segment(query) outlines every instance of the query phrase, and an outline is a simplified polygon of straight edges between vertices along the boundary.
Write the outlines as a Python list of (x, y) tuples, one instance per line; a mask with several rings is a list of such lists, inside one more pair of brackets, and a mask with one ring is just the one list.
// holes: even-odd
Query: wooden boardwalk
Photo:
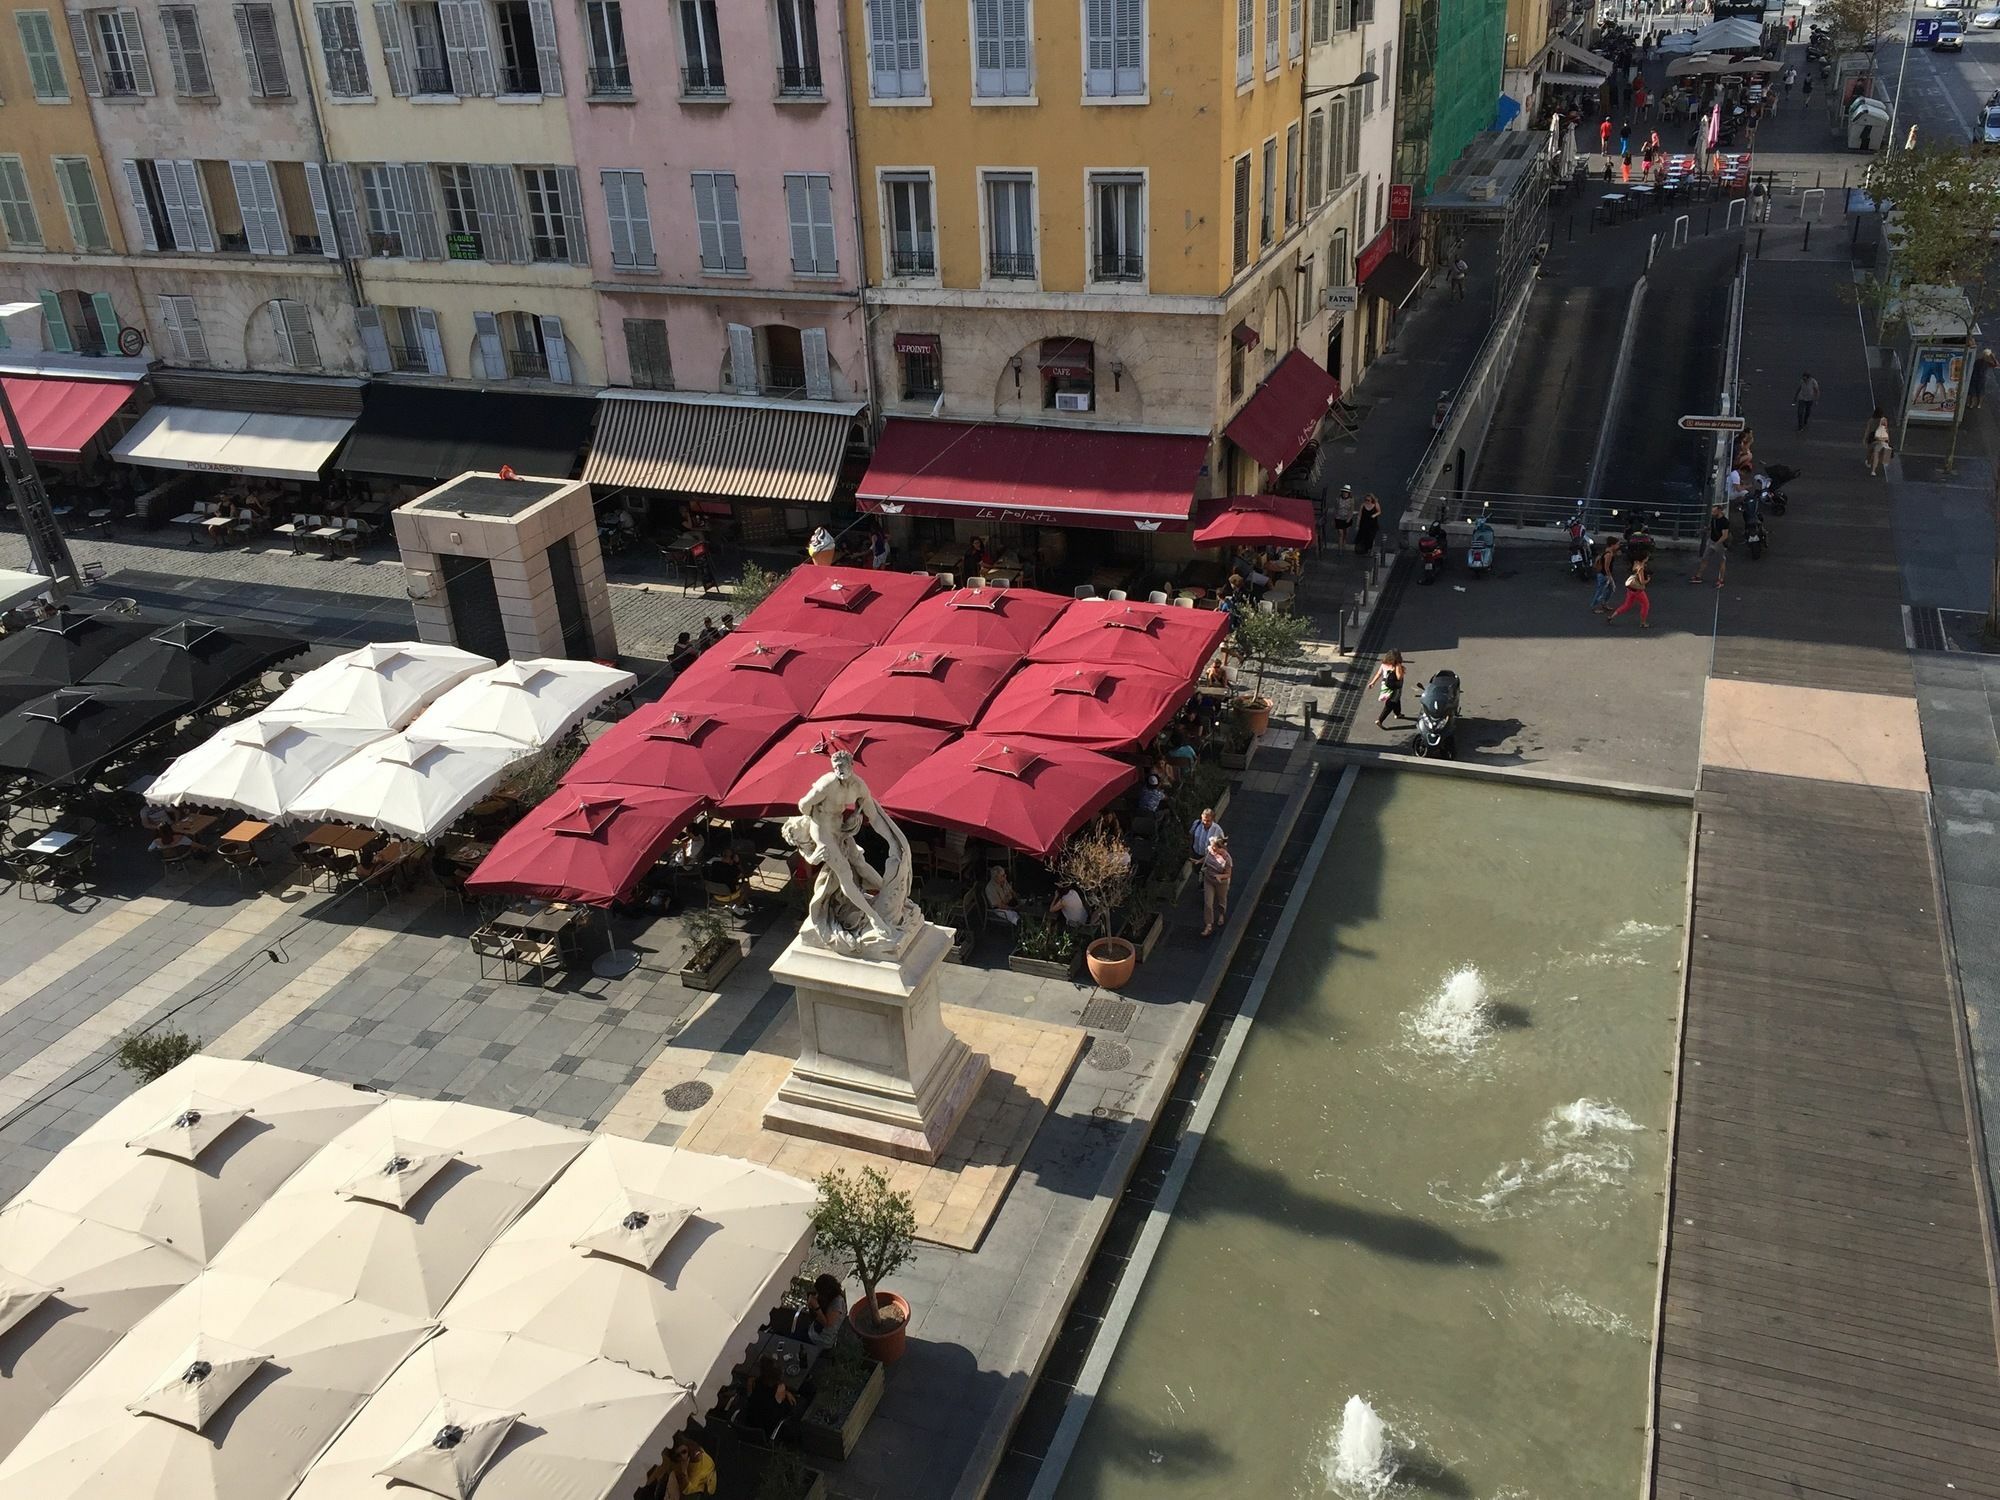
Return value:
[(1661, 1339), (1653, 1496), (1658, 1500), (1751, 1500), (1826, 1496), (1852, 1500), (1973, 1500), (2000, 1496), (2000, 1358), (1928, 840), (1926, 799), (1916, 793), (1709, 767), (1703, 770), (1680, 1105)]

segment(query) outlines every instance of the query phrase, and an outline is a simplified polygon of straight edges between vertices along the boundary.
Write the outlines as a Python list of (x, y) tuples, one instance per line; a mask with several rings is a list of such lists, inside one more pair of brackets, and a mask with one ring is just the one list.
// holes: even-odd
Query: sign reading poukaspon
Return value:
[(1739, 416), (1690, 414), (1679, 417), (1678, 426), (1684, 431), (1740, 432), (1746, 427), (1746, 418)]
[(1329, 311), (1339, 314), (1351, 313), (1358, 308), (1360, 290), (1358, 286), (1349, 285), (1345, 286), (1331, 286), (1325, 289), (1326, 306)]

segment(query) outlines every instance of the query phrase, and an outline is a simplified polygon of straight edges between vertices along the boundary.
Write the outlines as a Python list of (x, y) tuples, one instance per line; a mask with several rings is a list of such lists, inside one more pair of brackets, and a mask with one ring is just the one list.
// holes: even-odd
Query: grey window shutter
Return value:
[(448, 65), (452, 74), (454, 91), (461, 96), (493, 97), (499, 90), (483, 0), (439, 0), (439, 12), (444, 36)]
[(444, 376), (449, 373), (437, 316), (434, 310), (420, 307), (415, 310), (419, 339), (426, 362), (427, 373), (436, 376)]
[(408, 97), (413, 89), (404, 41), (400, 5), (394, 0), (379, 0), (373, 6), (377, 29), (392, 94), (398, 97)]
[(475, 164), (472, 169), (485, 259), (490, 262), (520, 264), (530, 260), (530, 251), (514, 169), (511, 165)]
[(387, 191), (388, 202), (392, 212), (402, 256), (408, 258), (420, 258), (417, 231), (412, 212), (406, 169), (402, 164), (385, 164), (380, 168)]
[(272, 303), (276, 320), (284, 331), (283, 338), (293, 366), (304, 369), (316, 368), (320, 364), (316, 338), (311, 325), (310, 312), (303, 303), (286, 299)]
[(178, 362), (185, 362), (185, 347), (182, 336), (175, 296), (163, 294), (158, 298), (161, 331), (165, 334), (164, 349), (167, 357)]
[(715, 200), (722, 247), (723, 263), (726, 269), (743, 270), (746, 265), (739, 210), (736, 178), (733, 173), (715, 174)]
[(474, 314), (475, 333), (484, 375), (487, 379), (505, 380), (508, 372), (498, 319), (492, 312), (476, 312)]
[(175, 248), (184, 252), (196, 248), (193, 231), (187, 213), (176, 162), (170, 159), (156, 159), (154, 164), (163, 210)]
[(404, 166), (410, 208), (405, 216), (406, 253), (428, 260), (444, 259), (444, 247), (428, 165), (412, 163)]
[(546, 96), (561, 96), (564, 89), (552, 0), (528, 0), (542, 93)]
[(351, 166), (346, 163), (326, 163), (322, 169), (327, 196), (333, 214), (340, 253), (349, 258), (361, 258), (365, 253), (366, 242), (362, 234)]
[(650, 214), (643, 172), (632, 171), (624, 174), (624, 205), (628, 222), (634, 266), (650, 267), (658, 265), (650, 223)]
[(633, 241), (630, 218), (626, 203), (625, 180), (628, 174), (619, 170), (605, 170), (600, 173), (601, 188), (604, 196), (611, 254), (613, 265), (623, 267), (637, 264)]
[(112, 299), (105, 293), (92, 293), (90, 298), (99, 326), (100, 334), (104, 342), (102, 353), (109, 354), (117, 352), (119, 335), (123, 326)]
[(701, 265), (708, 270), (722, 270), (722, 244), (715, 192), (715, 175), (710, 173), (694, 173), (691, 178), (698, 225)]
[(561, 166), (554, 169), (570, 264), (581, 266), (589, 265), (587, 228), (579, 175), (574, 167)]
[(121, 163), (127, 183), (131, 202), (144, 248), (150, 252), (160, 249), (144, 191), (142, 179), (137, 161), (127, 159)]
[(102, 97), (103, 90), (90, 34), (85, 18), (80, 12), (70, 11), (65, 13), (72, 41), (73, 50), (82, 84), (88, 97)]
[(275, 300), (267, 304), (274, 333), (278, 341), (287, 365), (297, 368), (299, 361), (293, 347), (291, 327), (284, 314), (284, 302)]
[(1026, 0), (1000, 0), (1000, 55), (1003, 91), (1010, 96), (1026, 96), (1030, 87), (1030, 42)]
[(823, 328), (809, 328), (801, 331), (801, 343), (805, 372), (807, 395), (809, 399), (831, 401), (833, 397), (827, 334)]
[(542, 315), (539, 320), (549, 377), (552, 381), (565, 384), (572, 383), (573, 379), (569, 353), (560, 318), (552, 315)]
[(366, 367), (372, 373), (387, 373), (392, 367), (389, 351), (380, 312), (376, 307), (364, 305), (356, 308), (354, 315)]
[(155, 92), (149, 61), (147, 57), (139, 14), (136, 9), (119, 7), (117, 13), (127, 48), (136, 94), (151, 97)]
[(814, 174), (807, 177), (807, 197), (813, 240), (813, 268), (817, 274), (831, 275), (836, 273), (838, 268), (835, 240), (830, 175)]
[(286, 97), (290, 91), (273, 8), (269, 4), (240, 4), (234, 7), (235, 18), (254, 95), (261, 97)]
[(1086, 93), (1093, 96), (1109, 96), (1115, 92), (1115, 49), (1114, 0), (1084, 0)]
[(338, 258), (341, 253), (336, 229), (320, 164), (316, 162), (307, 162), (303, 164), (311, 205), (321, 243), (321, 254), (328, 258)]
[(808, 201), (807, 178), (800, 174), (788, 174), (783, 178), (791, 240), (791, 253), (793, 269), (796, 274), (811, 274), (815, 269), (813, 251), (813, 237)]
[(738, 394), (756, 394), (761, 389), (756, 362), (754, 332), (748, 325), (732, 324), (727, 325), (728, 341), (731, 360), (731, 384)]
[(230, 161), (229, 166), (247, 242), (252, 254), (266, 254), (283, 253), (283, 246), (275, 251), (270, 245), (262, 216), (259, 212), (256, 187), (252, 177), (252, 163), (244, 161)]
[(895, 19), (895, 0), (868, 0), (870, 66), (873, 92), (877, 97), (895, 97), (898, 92), (898, 52)]
[(1114, 48), (1115, 92), (1120, 95), (1135, 95), (1145, 92), (1144, 64), (1146, 40), (1145, 0), (1114, 0)]
[(45, 336), (48, 347), (57, 352), (67, 353), (74, 352), (65, 317), (58, 294), (50, 290), (42, 290), (37, 293), (45, 318)]
[(266, 161), (251, 162), (253, 183), (257, 196), (257, 207), (264, 224), (265, 236), (271, 247), (270, 253), (276, 255), (291, 254), (290, 234), (283, 213), (272, 166)]
[(205, 97), (213, 91), (196, 11), (190, 6), (161, 7), (160, 16), (177, 94), (193, 97)]
[(217, 247), (209, 215), (206, 210), (198, 166), (194, 160), (180, 159), (171, 164), (179, 183), (180, 194), (194, 248), (204, 253), (213, 253)]

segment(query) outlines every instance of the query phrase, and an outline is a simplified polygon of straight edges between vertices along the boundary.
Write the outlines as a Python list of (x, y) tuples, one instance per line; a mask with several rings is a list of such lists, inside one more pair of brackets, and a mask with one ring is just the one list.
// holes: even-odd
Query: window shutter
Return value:
[(87, 96), (101, 98), (103, 90), (90, 35), (85, 18), (80, 12), (70, 11), (66, 15), (79, 74)]
[(498, 82), (487, 24), (484, 0), (439, 0), (439, 10), (449, 67), (455, 92), (460, 96), (492, 97), (498, 93)]
[(1115, 92), (1115, 31), (1114, 10), (1117, 0), (1084, 0), (1086, 94), (1094, 96), (1109, 96)]
[(1316, 45), (1326, 43), (1330, 36), (1330, 0), (1312, 0), (1311, 23), (1311, 42)]
[(1002, 91), (1009, 96), (1024, 96), (1029, 92), (1030, 60), (1030, 41), (1027, 14), (1029, 0), (1000, 0), (1000, 57)]
[(731, 323), (727, 327), (731, 364), (731, 381), (733, 389), (740, 394), (757, 394), (761, 388), (757, 371), (754, 333), (750, 326)]
[(127, 50), (136, 93), (150, 98), (155, 92), (138, 11), (131, 8), (119, 7), (116, 12)]
[(1233, 190), (1233, 255), (1236, 268), (1240, 269), (1247, 265), (1249, 257), (1250, 223), (1251, 171), (1248, 156), (1236, 161)]
[(786, 174), (783, 180), (790, 229), (792, 263), (795, 274), (809, 274), (814, 270), (812, 225), (808, 203), (807, 180), (803, 174)]
[(975, 91), (978, 95), (991, 96), (1001, 93), (1001, 37), (1000, 0), (973, 0)]
[(437, 315), (434, 310), (419, 307), (415, 311), (419, 339), (426, 362), (427, 373), (436, 376), (445, 376), (448, 371)]
[(210, 358), (203, 330), (199, 321), (196, 302), (193, 296), (177, 296), (163, 299), (176, 303), (180, 334), (186, 361), (195, 364), (206, 364)]
[(1321, 201), (1324, 163), (1325, 117), (1322, 111), (1314, 111), (1308, 118), (1305, 199), (1308, 206), (1316, 205)]
[(1120, 95), (1135, 95), (1145, 92), (1146, 0), (1114, 0), (1114, 44), (1115, 92)]
[(743, 270), (746, 265), (739, 210), (736, 178), (733, 173), (715, 174), (715, 202), (720, 234), (724, 267), (731, 270)]
[(213, 253), (217, 247), (202, 191), (198, 166), (194, 160), (182, 159), (158, 163), (163, 183), (170, 167), (177, 182), (179, 194), (193, 248), (203, 253)]
[(74, 352), (59, 296), (55, 291), (43, 290), (37, 293), (45, 318), (45, 339), (48, 347), (56, 352), (69, 353)]
[(1294, 60), (1301, 55), (1303, 44), (1303, 0), (1289, 0), (1288, 23), (1289, 53)]
[(633, 386), (654, 389), (672, 389), (673, 383), (664, 320), (627, 318), (623, 320), (630, 382)]
[(165, 352), (171, 361), (185, 363), (187, 358), (177, 305), (179, 297), (162, 294), (158, 300), (161, 328), (165, 336), (164, 343)]
[(366, 242), (362, 234), (351, 165), (344, 163), (325, 163), (321, 170), (337, 233), (338, 248), (341, 255), (351, 258), (361, 258), (365, 253)]
[(552, 315), (541, 315), (539, 321), (549, 378), (558, 383), (572, 383), (572, 372), (567, 345), (560, 317)]
[(253, 184), (257, 195), (257, 207), (264, 224), (265, 236), (271, 247), (270, 254), (285, 255), (291, 253), (290, 236), (284, 217), (271, 164), (263, 161), (251, 162)]
[(93, 293), (90, 298), (99, 326), (99, 332), (103, 342), (102, 351), (84, 351), (108, 354), (117, 353), (119, 335), (122, 329), (122, 321), (110, 296), (103, 293)]
[(833, 397), (827, 335), (823, 328), (809, 328), (801, 331), (801, 343), (805, 372), (808, 399), (830, 401)]
[(320, 363), (316, 337), (313, 331), (309, 309), (301, 302), (283, 299), (273, 302), (274, 320), (282, 330), (281, 339), (295, 368), (306, 369), (317, 368)]
[(321, 164), (307, 161), (303, 165), (311, 205), (320, 239), (322, 255), (328, 258), (338, 258), (341, 252), (336, 228), (329, 201)]
[[(57, 160), (57, 177), (74, 243), (78, 249), (92, 248), (99, 240), (93, 237), (88, 215), (95, 210), (101, 221), (103, 214), (97, 204), (94, 183), (90, 178), (87, 162), (72, 158)], [(80, 190), (75, 176), (82, 173), (84, 191)]]
[(868, 0), (871, 85), (873, 93), (879, 97), (895, 97), (898, 93), (898, 51), (895, 18), (895, 0)]
[(187, 213), (176, 162), (170, 159), (157, 159), (153, 162), (158, 182), (162, 208), (176, 249), (185, 252), (195, 249), (194, 235)]
[(813, 244), (813, 269), (817, 274), (834, 275), (838, 268), (831, 197), (831, 177), (822, 173), (807, 176), (806, 185)]
[(1347, 112), (1348, 118), (1348, 144), (1346, 166), (1346, 175), (1350, 178), (1360, 170), (1360, 140), (1361, 110), (1350, 107)]
[(476, 164), (472, 167), (484, 258), (489, 262), (520, 264), (530, 260), (530, 249), (513, 167), (508, 165)]
[(290, 92), (273, 8), (267, 4), (239, 4), (234, 8), (239, 37), (244, 53), (253, 95), (260, 97), (286, 97)]
[(587, 231), (579, 174), (574, 167), (560, 166), (554, 169), (570, 264), (586, 267), (589, 263)]
[(1289, 226), (1297, 222), (1299, 214), (1299, 186), (1301, 138), (1299, 125), (1294, 122), (1287, 126), (1285, 145), (1285, 170), (1284, 187), (1285, 199), (1283, 213), (1284, 222)]
[(505, 380), (508, 372), (498, 319), (492, 312), (476, 312), (474, 316), (476, 340), (484, 375), (488, 379)]
[(701, 264), (710, 271), (722, 269), (722, 241), (715, 194), (715, 175), (710, 173), (694, 173), (691, 179), (697, 217)]
[(287, 365), (296, 368), (299, 363), (292, 343), (292, 331), (283, 311), (285, 304), (278, 299), (267, 304), (273, 329)]
[(630, 266), (635, 264), (630, 222), (625, 200), (624, 171), (605, 170), (600, 173), (601, 187), (605, 203), (612, 263), (616, 266)]
[(1255, 0), (1238, 0), (1237, 29), (1237, 80), (1239, 84), (1249, 81), (1253, 75), (1254, 31), (1255, 27), (1254, 8)]
[(405, 46), (400, 6), (395, 0), (379, 0), (373, 5), (377, 30), (392, 93), (395, 97), (408, 97), (413, 90)]
[(252, 163), (244, 161), (230, 161), (229, 166), (249, 249), (254, 254), (282, 253), (271, 248), (263, 219), (258, 208), (256, 187), (252, 180)]
[(49, 100), (68, 100), (68, 90), (49, 16), (46, 12), (16, 12), (16, 21), (29, 67), (33, 91), (38, 98)]
[(161, 7), (160, 17), (166, 41), (176, 92), (183, 96), (204, 97), (212, 93), (212, 86), (199, 27), (198, 15), (191, 6)]
[(385, 373), (391, 370), (392, 364), (379, 310), (373, 306), (364, 305), (356, 308), (354, 316), (367, 370), (373, 373)]
[(1266, 0), (1265, 13), (1265, 66), (1268, 71), (1279, 66), (1281, 45), (1280, 30), (1281, 0)]
[(409, 209), (403, 215), (406, 254), (428, 260), (444, 259), (444, 246), (428, 165), (412, 162), (401, 169), (407, 188)]
[[(140, 238), (146, 251), (158, 251), (159, 246), (143, 187), (143, 182), (137, 161), (126, 159), (122, 164), (134, 213), (139, 226)], [(69, 183), (65, 174), (59, 173), (63, 178), (64, 196), (67, 203), (71, 196)], [(71, 211), (73, 233), (77, 229), (74, 208)], [(81, 236), (79, 232), (77, 236), (80, 244)]]
[(541, 82), (541, 91), (546, 96), (561, 96), (564, 91), (556, 28), (551, 0), (529, 0), (529, 9)]

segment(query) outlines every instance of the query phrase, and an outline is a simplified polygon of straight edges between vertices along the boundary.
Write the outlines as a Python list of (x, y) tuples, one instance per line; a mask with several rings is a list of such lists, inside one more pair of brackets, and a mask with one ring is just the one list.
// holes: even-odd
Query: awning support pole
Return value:
[(51, 597), (59, 604), (78, 576), (76, 567), (55, 516), (4, 383), (0, 380), (0, 418), (4, 418), (9, 447), (6, 451), (5, 477), (38, 570), (49, 579)]

